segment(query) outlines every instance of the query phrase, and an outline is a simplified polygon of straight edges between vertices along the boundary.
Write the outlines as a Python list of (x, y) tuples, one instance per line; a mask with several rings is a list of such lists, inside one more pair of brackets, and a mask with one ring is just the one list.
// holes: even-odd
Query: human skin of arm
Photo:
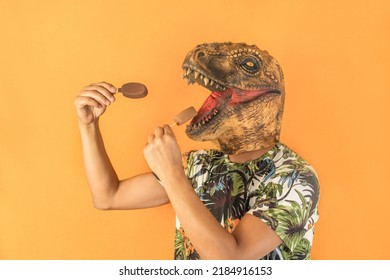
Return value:
[(151, 169), (157, 174), (165, 188), (166, 192), (178, 218), (187, 235), (195, 247), (202, 259), (258, 259), (264, 256), (278, 246), (282, 242), (275, 232), (270, 229), (267, 225), (257, 218), (249, 214), (245, 215), (232, 233), (227, 232), (212, 215), (195, 193), (184, 172), (181, 163), (181, 153), (174, 135), (170, 127), (166, 125), (162, 128), (157, 128), (154, 134), (149, 137), (148, 144), (145, 148), (144, 153), (146, 159)]
[(105, 111), (107, 107), (115, 101), (114, 95), (118, 90), (112, 85), (105, 82), (101, 82), (84, 87), (75, 101), (78, 116), (84, 163), (87, 180), (91, 191), (94, 206), (98, 209), (104, 210), (113, 209), (134, 209), (152, 207), (168, 203), (168, 198), (164, 190), (151, 173), (139, 175), (125, 180), (119, 180), (105, 149), (103, 139), (99, 127), (99, 118)]
[(95, 207), (99, 209), (136, 209), (156, 206), (171, 202), (180, 221), (187, 234), (203, 259), (259, 259), (276, 247), (281, 242), (278, 236), (262, 222), (249, 214), (245, 215), (239, 224), (231, 234), (224, 230), (199, 199), (193, 190), (184, 173), (181, 163), (181, 153), (176, 140), (172, 131), (168, 126), (156, 129), (155, 133), (149, 137), (148, 144), (144, 151), (145, 157), (152, 170), (160, 177), (165, 189), (158, 182), (152, 173), (144, 174), (120, 181), (107, 155), (99, 128), (98, 120), (108, 106), (114, 101), (113, 96), (116, 90), (112, 85), (103, 82), (85, 87), (75, 101), (78, 114), (84, 161), (87, 178), (91, 191)]

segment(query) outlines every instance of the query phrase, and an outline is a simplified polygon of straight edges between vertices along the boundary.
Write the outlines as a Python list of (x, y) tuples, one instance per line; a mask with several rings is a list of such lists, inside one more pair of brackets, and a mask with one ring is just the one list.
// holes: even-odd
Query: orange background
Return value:
[[(84, 175), (76, 114), (73, 102), (80, 89), (87, 84), (104, 80), (119, 86), (128, 81), (144, 82), (149, 88), (149, 96), (142, 100), (129, 100), (120, 96), (102, 118), (101, 123), (107, 149), (120, 178), (148, 171), (142, 152), (146, 139), (155, 126), (171, 121), (174, 114), (191, 105), (199, 108), (209, 92), (198, 86), (188, 86), (181, 78), (181, 64), (187, 52), (199, 43), (218, 41), (244, 41), (268, 50), (277, 58), (284, 70), (286, 80), (286, 101), (281, 140), (306, 158), (317, 169), (321, 184), (320, 219), (317, 225), (312, 255), (312, 259), (390, 259), (389, 189), (389, 127), (390, 5), (388, 1), (258, 1), (178, 1), (101, 1), (97, 0), (79, 1), (25, 1), (1, 0), (0, 5), (0, 79), (1, 83), (0, 138), (0, 259), (171, 259), (173, 255), (174, 213), (170, 205), (152, 209), (132, 211), (99, 211), (94, 209)], [(183, 151), (212, 145), (190, 141), (184, 134), (184, 127), (175, 127)]]

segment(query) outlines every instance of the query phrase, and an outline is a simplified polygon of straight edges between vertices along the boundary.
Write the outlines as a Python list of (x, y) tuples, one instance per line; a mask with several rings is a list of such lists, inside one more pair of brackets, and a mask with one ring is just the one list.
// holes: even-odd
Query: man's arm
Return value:
[(164, 128), (157, 128), (154, 135), (149, 136), (148, 144), (144, 151), (145, 157), (151, 169), (159, 176), (177, 216), (187, 235), (195, 247), (202, 259), (258, 259), (263, 257), (277, 247), (282, 242), (278, 235), (263, 222), (250, 214), (245, 215), (232, 233), (227, 232), (213, 216), (196, 194), (190, 184), (181, 167), (180, 151), (173, 133), (169, 126), (164, 126)]
[(114, 95), (117, 91), (115, 87), (108, 83), (102, 82), (103, 83), (92, 84), (84, 88), (76, 99), (75, 104), (79, 119), (79, 124), (82, 146), (84, 163), (88, 184), (90, 188), (93, 200), (94, 206), (99, 209), (134, 209), (152, 207), (164, 204), (169, 202), (168, 198), (165, 191), (151, 173), (139, 175), (125, 180), (120, 181), (112, 165), (105, 149), (103, 139), (99, 129), (99, 118), (110, 104), (115, 101)]

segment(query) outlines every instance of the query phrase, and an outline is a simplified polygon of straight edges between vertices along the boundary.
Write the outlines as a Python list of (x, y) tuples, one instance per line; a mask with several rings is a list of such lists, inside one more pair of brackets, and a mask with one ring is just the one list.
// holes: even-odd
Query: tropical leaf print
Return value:
[(309, 217), (310, 209), (306, 201), (301, 193), (297, 190), (301, 203), (294, 201), (289, 201), (289, 206), (283, 205), (270, 209), (267, 214), (278, 221), (277, 231), (280, 237), (293, 252), (297, 245), (301, 240), (305, 234), (305, 225), (307, 224)]
[[(187, 154), (186, 167), (186, 174), (196, 193), (207, 208), (228, 232), (232, 233), (242, 217), (247, 213), (252, 214), (267, 224), (279, 235), (283, 243), (262, 259), (308, 259), (310, 255), (314, 226), (318, 218), (318, 213), (317, 209), (319, 197), (319, 189), (317, 176), (310, 165), (285, 145), (279, 143), (259, 159), (240, 164), (231, 162), (228, 157), (218, 150), (192, 151)], [(175, 259), (201, 259), (194, 247), (186, 236), (182, 227), (178, 223), (175, 240)]]
[(194, 259), (199, 259), (199, 256), (192, 244), (190, 240), (185, 236), (184, 231), (182, 228), (178, 228), (180, 229), (176, 229), (175, 242), (174, 246), (175, 252), (175, 259), (187, 260)]

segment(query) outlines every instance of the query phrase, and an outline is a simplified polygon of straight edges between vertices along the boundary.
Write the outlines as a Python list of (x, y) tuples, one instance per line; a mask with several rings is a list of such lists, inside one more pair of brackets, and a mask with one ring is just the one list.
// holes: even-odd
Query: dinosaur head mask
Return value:
[(183, 63), (183, 78), (190, 84), (196, 83), (208, 89), (211, 93), (186, 129), (186, 133), (191, 139), (199, 141), (213, 141), (225, 154), (234, 154), (271, 147), (279, 140), (284, 101), (284, 83), (282, 70), (278, 63), (267, 51), (261, 50), (256, 46), (243, 43), (215, 43), (198, 45), (188, 53)]

